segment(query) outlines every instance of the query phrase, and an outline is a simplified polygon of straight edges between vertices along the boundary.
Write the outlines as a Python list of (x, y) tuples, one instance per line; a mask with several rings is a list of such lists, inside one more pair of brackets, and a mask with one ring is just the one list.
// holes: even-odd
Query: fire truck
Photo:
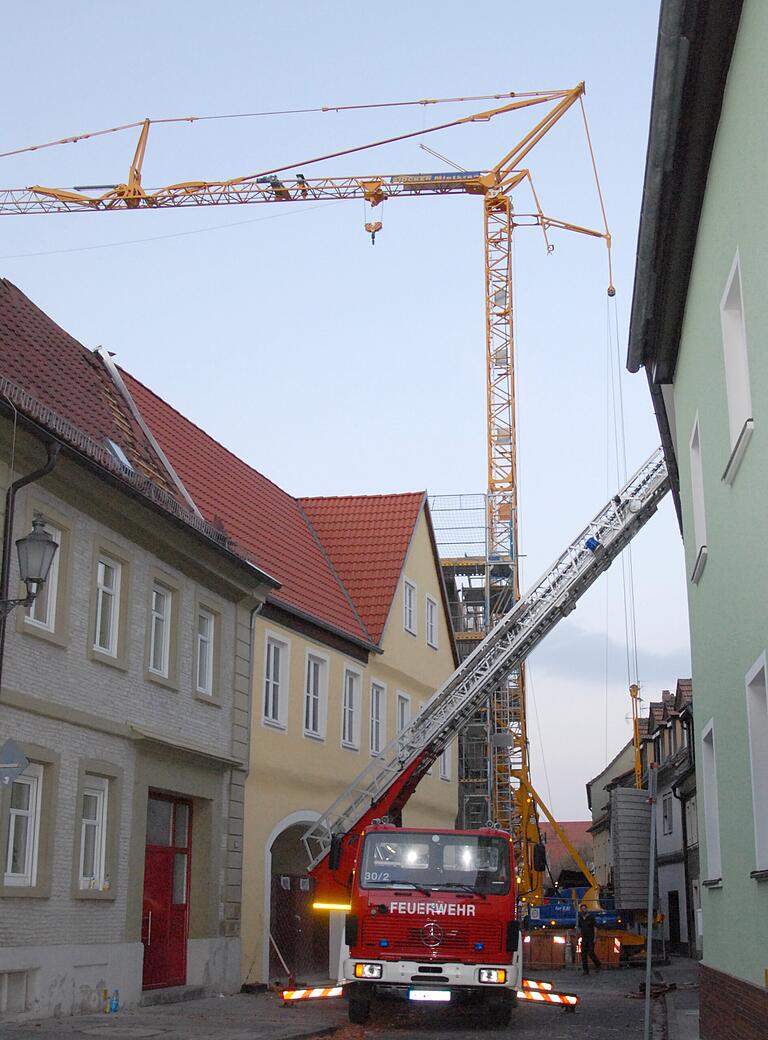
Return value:
[[(660, 448), (606, 505), (435, 693), (423, 710), (355, 779), (350, 786), (303, 836), (315, 885), (315, 908), (346, 913), (339, 974), (348, 1002), (350, 1022), (365, 1023), (376, 998), (387, 990), (415, 1002), (474, 1002), (481, 1006), (484, 1020), (499, 1029), (508, 1023), (522, 983), (522, 938), (517, 914), (526, 897), (518, 891), (514, 849), (520, 837), (489, 826), (475, 831), (403, 828), (402, 810), (424, 774), (498, 686), (518, 671), (527, 656), (607, 568), (653, 514), (670, 485)], [(543, 847), (533, 850), (534, 869), (542, 874), (546, 867)]]

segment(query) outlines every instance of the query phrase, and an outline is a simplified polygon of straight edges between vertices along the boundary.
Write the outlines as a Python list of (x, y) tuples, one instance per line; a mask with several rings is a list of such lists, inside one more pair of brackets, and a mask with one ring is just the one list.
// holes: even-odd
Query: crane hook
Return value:
[(381, 230), (383, 225), (381, 221), (374, 222), (365, 222), (365, 231), (371, 233), (371, 241), (372, 245), (375, 245), (375, 236), (377, 232)]

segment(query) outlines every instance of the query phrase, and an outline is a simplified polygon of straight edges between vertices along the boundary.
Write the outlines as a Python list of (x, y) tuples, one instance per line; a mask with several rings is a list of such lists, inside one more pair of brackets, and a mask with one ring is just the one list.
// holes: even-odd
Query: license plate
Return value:
[(413, 1001), (438, 1002), (450, 1002), (451, 998), (450, 990), (426, 989), (421, 990), (412, 988), (409, 992), (409, 999)]

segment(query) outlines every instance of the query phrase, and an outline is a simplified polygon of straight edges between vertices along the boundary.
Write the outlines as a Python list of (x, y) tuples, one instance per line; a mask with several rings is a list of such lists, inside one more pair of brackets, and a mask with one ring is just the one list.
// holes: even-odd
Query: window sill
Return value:
[(768, 869), (762, 868), (764, 869), (758, 869), (750, 872), (750, 878), (758, 882), (768, 881)]
[(99, 663), (122, 671), (127, 672), (128, 668), (127, 661), (124, 656), (113, 656), (92, 646), (89, 651), (89, 655), (92, 660)]
[(284, 732), (288, 729), (286, 725), (280, 721), (262, 717), (262, 725), (268, 728)]
[(438, 645), (434, 643), (427, 641), (427, 646), (432, 649), (436, 651), (439, 649)]
[(80, 889), (79, 887), (72, 890), (72, 898), (87, 901), (114, 901), (116, 898), (116, 893), (113, 886), (109, 890), (85, 889)]
[(50, 890), (47, 885), (44, 887), (39, 885), (32, 887), (20, 885), (5, 884), (0, 885), (0, 898), (26, 898), (45, 899), (50, 898)]
[(732, 485), (734, 481), (738, 471), (754, 429), (754, 420), (750, 417), (744, 423), (732, 451), (721, 480), (728, 485)]
[(359, 753), (360, 749), (359, 746), (354, 745), (350, 743), (346, 743), (342, 742), (341, 746), (343, 750)]
[(171, 676), (164, 676), (158, 673), (153, 672), (145, 668), (145, 681), (173, 692), (178, 692), (179, 688), (177, 681)]
[(198, 691), (194, 691), (194, 698), (198, 701), (220, 709), (224, 706), (220, 696), (213, 694), (206, 694)]
[(408, 634), (414, 637), (418, 636), (417, 635), (417, 632), (404, 626), (404, 631)]
[(65, 636), (53, 630), (32, 623), (24, 618), (19, 627), (19, 631), (28, 636), (41, 640), (50, 644), (61, 648), (65, 648), (67, 644), (67, 640)]
[(697, 585), (704, 571), (708, 555), (707, 544), (700, 546), (691, 576), (691, 582)]
[(319, 743), (325, 743), (325, 736), (318, 733), (307, 731), (305, 730), (302, 735), (306, 738)]
[(722, 878), (716, 878), (712, 879), (702, 880), (701, 884), (705, 887), (709, 889), (719, 889), (723, 887), (723, 883)]

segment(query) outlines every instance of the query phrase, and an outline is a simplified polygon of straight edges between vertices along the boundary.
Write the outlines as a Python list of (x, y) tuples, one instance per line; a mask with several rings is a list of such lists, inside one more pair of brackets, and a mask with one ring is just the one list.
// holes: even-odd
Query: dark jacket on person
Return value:
[(591, 913), (587, 912), (578, 914), (578, 926), (582, 941), (586, 945), (593, 945), (595, 940), (596, 923), (594, 917)]

